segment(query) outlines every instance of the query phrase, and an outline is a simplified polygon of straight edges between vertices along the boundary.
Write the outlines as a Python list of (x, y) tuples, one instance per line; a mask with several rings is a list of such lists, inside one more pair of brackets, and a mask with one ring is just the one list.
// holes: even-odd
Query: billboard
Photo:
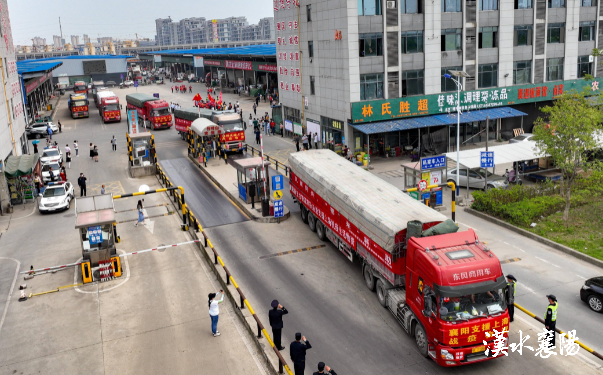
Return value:
[(202, 56), (194, 56), (193, 59), (193, 66), (196, 68), (203, 68), (204, 66), (204, 60)]
[(217, 19), (213, 19), (215, 20), (212, 20), (212, 24), (213, 40), (214, 42), (218, 42), (219, 40), (218, 32), (218, 28)]
[(160, 55), (154, 55), (154, 62), (157, 63), (162, 62), (161, 58), (163, 57)]

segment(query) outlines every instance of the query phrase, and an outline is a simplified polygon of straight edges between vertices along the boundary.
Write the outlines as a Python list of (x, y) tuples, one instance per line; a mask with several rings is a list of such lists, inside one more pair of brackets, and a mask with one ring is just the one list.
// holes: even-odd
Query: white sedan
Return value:
[(49, 183), (42, 195), (41, 193), (38, 203), (39, 212), (44, 213), (52, 211), (66, 210), (70, 208), (70, 203), (73, 198), (74, 200), (74, 192), (73, 185), (69, 182), (57, 182), (53, 183)]
[[(56, 162), (46, 164), (42, 165), (42, 178), (44, 183), (47, 184), (47, 183), (56, 181), (60, 180), (60, 167), (58, 163)], [(51, 178), (50, 171), (52, 170), (54, 177), (54, 179)]]
[(42, 164), (56, 163), (60, 164), (63, 160), (62, 155), (60, 148), (54, 147), (50, 148), (45, 148), (40, 158), (41, 165)]
[(131, 80), (126, 80), (128, 81), (124, 81), (123, 84), (125, 86), (133, 86), (134, 84), (135, 83)]

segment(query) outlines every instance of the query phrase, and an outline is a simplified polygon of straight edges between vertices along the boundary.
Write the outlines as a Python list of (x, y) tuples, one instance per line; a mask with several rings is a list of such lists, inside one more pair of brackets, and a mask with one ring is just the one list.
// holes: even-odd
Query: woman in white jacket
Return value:
[(220, 333), (217, 329), (218, 320), (219, 316), (219, 303), (222, 303), (224, 299), (224, 293), (221, 288), (218, 294), (219, 294), (221, 298), (218, 301), (216, 293), (209, 293), (208, 298), (209, 313), (211, 320), (211, 325), (213, 336), (216, 337), (220, 335)]

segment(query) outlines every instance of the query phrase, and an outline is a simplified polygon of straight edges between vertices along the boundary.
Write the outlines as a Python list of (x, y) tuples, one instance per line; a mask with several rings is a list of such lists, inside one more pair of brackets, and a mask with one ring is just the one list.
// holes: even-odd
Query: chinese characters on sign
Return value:
[(438, 156), (423, 158), (421, 160), (421, 168), (422, 170), (426, 170), (440, 168), (446, 168), (446, 156), (442, 155), (443, 156)]
[(276, 41), (278, 60), (278, 86), (281, 93), (295, 93), (300, 94), (302, 90), (301, 81), (301, 72), (300, 65), (301, 55), (299, 46), (300, 42), (299, 31), (299, 27), (297, 19), (297, 7), (299, 7), (299, 2), (295, 0), (275, 0), (273, 3), (275, 12), (277, 40)]
[(480, 156), (480, 160), (481, 168), (494, 168), (494, 152), (490, 151), (486, 152), (487, 151), (482, 151)]
[(275, 218), (279, 218), (284, 216), (284, 208), (283, 201), (281, 200), (275, 200), (274, 203), (274, 216)]
[(250, 71), (253, 70), (252, 62), (250, 61), (238, 61), (226, 60), (225, 63), (225, 67), (228, 68), (235, 69), (246, 70)]

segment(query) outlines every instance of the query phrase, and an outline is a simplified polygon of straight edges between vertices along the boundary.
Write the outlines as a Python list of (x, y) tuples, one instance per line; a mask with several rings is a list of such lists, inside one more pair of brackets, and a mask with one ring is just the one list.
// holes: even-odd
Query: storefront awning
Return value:
[(9, 156), (6, 162), (5, 172), (4, 172), (7, 177), (15, 177), (24, 176), (32, 174), (37, 164), (39, 159), (39, 155), (37, 153), (32, 155)]
[[(423, 128), (435, 126), (450, 125), (457, 123), (457, 113), (451, 113), (449, 114), (441, 114), (429, 116), (378, 122), (366, 124), (348, 124), (355, 129), (365, 134), (372, 134)], [(528, 115), (510, 107), (500, 107), (496, 108), (462, 112), (460, 118), (460, 123), (468, 123), (478, 121), (485, 121), (488, 117), (492, 120), (503, 118), (518, 117)]]

